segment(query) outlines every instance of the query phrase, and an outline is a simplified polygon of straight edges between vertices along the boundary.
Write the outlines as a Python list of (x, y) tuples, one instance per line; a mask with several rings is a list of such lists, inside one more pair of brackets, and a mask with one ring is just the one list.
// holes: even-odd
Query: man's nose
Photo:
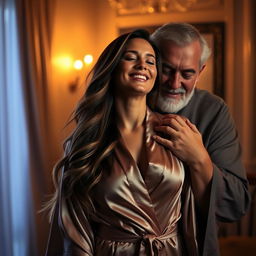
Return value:
[(171, 89), (176, 89), (181, 87), (181, 83), (180, 74), (178, 72), (174, 72), (176, 73), (173, 73), (170, 77), (168, 82)]

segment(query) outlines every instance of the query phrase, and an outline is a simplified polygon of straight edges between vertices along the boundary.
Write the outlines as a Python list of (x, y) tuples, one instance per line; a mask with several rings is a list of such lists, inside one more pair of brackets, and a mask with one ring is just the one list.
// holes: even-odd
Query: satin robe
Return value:
[(78, 202), (74, 200), (66, 200), (60, 196), (60, 200), (55, 213), (46, 255), (95, 255), (108, 256), (115, 255), (120, 256), (149, 255), (198, 255), (194, 207), (194, 202), (191, 191), (190, 186), (184, 183), (185, 173), (183, 164), (168, 150), (154, 141), (152, 137), (154, 133), (154, 126), (162, 115), (151, 112), (148, 108), (146, 118), (145, 142), (147, 150), (148, 168), (143, 176), (136, 163), (120, 138), (114, 151), (113, 163), (111, 169), (105, 171), (101, 180), (93, 190), (92, 197), (96, 211), (88, 217), (85, 215)]

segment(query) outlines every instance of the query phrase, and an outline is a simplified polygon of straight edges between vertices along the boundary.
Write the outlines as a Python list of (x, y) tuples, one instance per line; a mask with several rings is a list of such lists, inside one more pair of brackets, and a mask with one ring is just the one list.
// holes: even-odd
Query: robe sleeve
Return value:
[(248, 187), (248, 182), (246, 176), (246, 172), (242, 163), (241, 154), (241, 148), (239, 142), (238, 136), (233, 119), (232, 119), (227, 107), (224, 103), (212, 120), (211, 129), (206, 131), (209, 141), (206, 141), (206, 147), (213, 163), (213, 176), (210, 189), (210, 196), (208, 214), (206, 217), (206, 225), (203, 229), (201, 224), (200, 230), (205, 230), (200, 234), (203, 238), (203, 245), (200, 249), (203, 255), (219, 255), (218, 236), (217, 238), (218, 230), (217, 221), (226, 222), (231, 222), (239, 220), (246, 212), (250, 205), (250, 195)]
[[(46, 252), (45, 256), (93, 256), (94, 250), (94, 234), (89, 220), (85, 213), (80, 204), (77, 200), (73, 199), (65, 199), (62, 195), (62, 184), (63, 174), (65, 170), (65, 167), (63, 167), (59, 186), (60, 186), (60, 190), (53, 217), (51, 223), (50, 233)], [(67, 143), (65, 150), (65, 156), (70, 149), (70, 143)]]
[[(218, 228), (217, 221), (224, 222), (231, 222), (239, 220), (246, 212), (250, 205), (250, 195), (248, 187), (248, 182), (246, 176), (246, 172), (242, 162), (242, 154), (237, 131), (233, 120), (225, 103), (222, 100), (219, 105), (209, 104), (208, 112), (203, 109), (205, 108), (193, 109), (196, 117), (200, 117), (200, 130), (204, 140), (204, 144), (211, 158), (213, 165), (213, 177), (210, 186), (210, 196), (207, 216), (200, 216), (199, 211), (196, 211), (197, 233), (197, 238), (200, 255), (219, 255), (218, 234)], [(193, 123), (198, 123), (196, 118)]]
[(67, 203), (62, 200), (61, 207), (61, 212), (60, 209), (59, 204), (56, 206), (54, 215), (51, 224), (50, 233), (46, 252), (45, 256), (70, 256), (68, 255), (77, 256), (93, 256), (93, 243), (94, 238), (92, 229), (90, 224), (87, 218), (81, 213), (83, 216), (78, 218), (78, 214), (71, 208), (71, 215), (67, 207)]
[(212, 127), (209, 145), (207, 149), (214, 164), (214, 176), (212, 186), (212, 197), (215, 213), (218, 220), (227, 222), (239, 220), (246, 212), (250, 204), (250, 196), (248, 188), (248, 182), (246, 176), (246, 172), (242, 163), (241, 156), (241, 149), (238, 138), (238, 135), (233, 121), (226, 105), (223, 106), (217, 116)]

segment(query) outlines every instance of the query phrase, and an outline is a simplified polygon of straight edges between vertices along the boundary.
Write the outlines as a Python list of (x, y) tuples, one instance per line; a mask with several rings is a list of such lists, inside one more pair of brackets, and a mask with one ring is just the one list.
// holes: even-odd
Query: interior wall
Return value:
[(255, 75), (256, 63), (254, 58), (256, 49), (256, 35), (255, 30), (256, 4), (254, 0), (234, 0), (234, 43), (235, 41), (234, 50), (234, 83), (232, 88), (233, 90), (233, 102), (234, 116), (237, 126), (242, 146), (243, 155), (243, 159), (248, 172), (252, 172), (256, 173), (256, 148), (255, 144), (256, 140), (256, 135), (255, 131), (256, 127), (256, 107), (255, 102), (256, 98), (255, 91)]
[(249, 136), (252, 135), (251, 141), (250, 144), (250, 150), (251, 154), (248, 159), (251, 159), (251, 163), (250, 170), (256, 172), (256, 131), (256, 103), (255, 105), (256, 99), (256, 89), (255, 85), (256, 77), (256, 62), (255, 58), (256, 54), (256, 7), (256, 1), (251, 1), (250, 11), (251, 23), (251, 53), (250, 57), (251, 61), (251, 68), (250, 89), (250, 101), (251, 107), (250, 111), (251, 115), (250, 119), (251, 119), (250, 129)]
[[(84, 88), (82, 82), (85, 78), (87, 72), (90, 67), (88, 67), (82, 71), (77, 71), (67, 65), (71, 63), (66, 63), (67, 67), (61, 66), (58, 61), (60, 58), (69, 57), (73, 59), (82, 59), (85, 54), (96, 55), (97, 48), (95, 47), (96, 43), (97, 30), (95, 30), (96, 12), (95, 1), (74, 0), (70, 1), (66, 0), (56, 0), (56, 5), (54, 19), (52, 46), (51, 59), (52, 57), (52, 82), (49, 93), (51, 105), (50, 122), (52, 136), (51, 155), (52, 166), (61, 155), (62, 153), (62, 144), (65, 138), (69, 133), (72, 128), (72, 126), (65, 127), (66, 124), (77, 102), (82, 95)], [(70, 89), (71, 84), (74, 83), (77, 77), (79, 77), (78, 87), (75, 91), (71, 92)]]

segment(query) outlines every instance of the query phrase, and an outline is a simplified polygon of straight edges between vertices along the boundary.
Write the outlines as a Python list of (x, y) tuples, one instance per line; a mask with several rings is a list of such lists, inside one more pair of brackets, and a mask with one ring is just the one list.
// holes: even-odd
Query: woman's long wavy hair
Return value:
[(68, 199), (76, 199), (86, 211), (94, 208), (90, 196), (91, 189), (100, 181), (104, 167), (111, 164), (111, 156), (118, 137), (118, 131), (116, 126), (115, 117), (114, 96), (112, 79), (113, 73), (121, 59), (127, 43), (131, 38), (142, 38), (148, 41), (152, 46), (156, 55), (156, 63), (158, 74), (154, 88), (160, 81), (160, 59), (158, 50), (150, 40), (148, 31), (143, 30), (135, 30), (133, 32), (121, 35), (109, 44), (102, 53), (91, 72), (91, 80), (85, 93), (79, 102), (73, 114), (73, 119), (76, 123), (76, 127), (70, 136), (64, 141), (65, 155), (55, 166), (53, 172), (53, 179), (56, 191), (52, 199), (49, 203), (49, 208), (51, 209), (50, 216), (52, 217), (55, 206), (61, 191), (61, 195)]

